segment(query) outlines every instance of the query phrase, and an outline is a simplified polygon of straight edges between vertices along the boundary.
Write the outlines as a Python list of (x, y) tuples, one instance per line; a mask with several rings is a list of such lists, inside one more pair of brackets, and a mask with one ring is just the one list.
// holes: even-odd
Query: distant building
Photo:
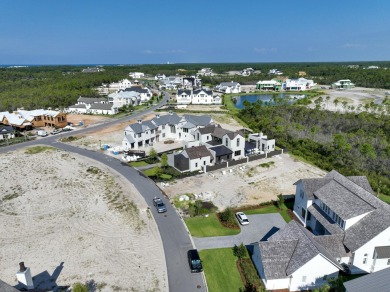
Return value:
[(68, 113), (85, 114), (96, 114), (113, 115), (118, 113), (118, 108), (109, 102), (107, 98), (80, 97), (78, 99), (77, 104), (67, 107), (64, 111)]
[(15, 131), (13, 127), (12, 126), (4, 125), (0, 125), (0, 140), (10, 139), (15, 138)]
[(268, 74), (273, 75), (283, 75), (283, 72), (278, 70), (279, 69), (270, 69), (268, 73)]
[(129, 75), (129, 77), (136, 79), (144, 78), (145, 76), (145, 74), (141, 72), (130, 72)]
[(304, 78), (300, 78), (296, 79), (287, 79), (283, 84), (283, 89), (289, 91), (302, 91), (311, 89), (314, 85), (316, 85), (313, 80), (309, 80)]
[(282, 82), (279, 80), (273, 79), (271, 80), (266, 80), (260, 81), (256, 83), (256, 88), (260, 90), (278, 91), (280, 91), (282, 88)]
[(239, 83), (231, 81), (232, 82), (223, 82), (216, 86), (215, 89), (220, 92), (228, 94), (233, 93), (240, 93), (241, 91), (241, 86)]
[(346, 79), (342, 80), (340, 80), (336, 82), (331, 84), (331, 88), (334, 89), (349, 89), (355, 87), (355, 84), (350, 81), (352, 80)]
[(89, 68), (82, 69), (82, 73), (96, 73), (105, 71), (106, 70), (101, 67), (87, 67)]

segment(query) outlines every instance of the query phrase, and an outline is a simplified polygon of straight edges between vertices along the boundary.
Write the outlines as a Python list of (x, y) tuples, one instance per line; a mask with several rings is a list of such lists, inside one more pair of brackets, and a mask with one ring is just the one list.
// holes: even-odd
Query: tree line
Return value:
[(266, 106), (258, 102), (256, 103), (245, 103), (245, 108), (239, 112), (239, 118), (246, 122), (251, 129), (263, 132), (269, 136), (276, 139), (278, 145), (288, 149), (292, 154), (302, 157), (322, 169), (329, 171), (335, 169), (346, 176), (366, 175), (375, 193), (382, 193), (390, 196), (390, 115), (380, 115), (366, 112), (356, 113), (338, 113), (316, 109), (312, 110), (305, 107), (290, 105)]

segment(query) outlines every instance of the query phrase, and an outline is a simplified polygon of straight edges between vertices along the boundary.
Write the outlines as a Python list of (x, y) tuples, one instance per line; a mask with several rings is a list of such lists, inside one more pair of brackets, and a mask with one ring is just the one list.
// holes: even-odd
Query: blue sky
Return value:
[(206, 0), (190, 1), (168, 0), (116, 0), (112, 1), (94, 0), (2, 0), (0, 4), (0, 64), (134, 64), (157, 63), (242, 62), (317, 62), (340, 61), (390, 61), (390, 0), (362, 1), (341, 0), (315, 1), (295, 1), (289, 0), (269, 1), (253, 0), (235, 1)]

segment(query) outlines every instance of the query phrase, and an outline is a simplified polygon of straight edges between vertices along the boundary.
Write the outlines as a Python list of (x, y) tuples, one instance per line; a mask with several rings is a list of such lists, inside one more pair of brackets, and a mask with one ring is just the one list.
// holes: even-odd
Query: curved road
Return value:
[[(144, 198), (149, 205), (159, 230), (163, 245), (167, 267), (169, 291), (189, 292), (196, 291), (206, 291), (203, 275), (199, 273), (192, 274), (189, 269), (187, 258), (187, 251), (193, 247), (190, 236), (187, 231), (181, 219), (174, 208), (153, 181), (141, 175), (138, 171), (115, 158), (113, 158), (102, 153), (83, 149), (56, 141), (59, 136), (51, 136), (44, 138), (0, 148), (0, 153), (2, 153), (33, 145), (44, 144), (52, 146), (69, 152), (73, 152), (95, 160), (105, 164), (121, 174), (133, 184)], [(76, 134), (82, 134), (94, 130), (96, 130), (142, 116), (153, 111), (157, 108), (166, 103), (169, 97), (168, 93), (164, 93), (164, 99), (157, 105), (152, 107), (145, 111), (137, 113), (127, 117), (110, 121), (104, 123), (75, 131), (62, 134), (64, 137)], [(152, 203), (152, 199), (157, 196), (161, 197), (164, 201), (167, 207), (167, 212), (163, 214), (158, 214)]]

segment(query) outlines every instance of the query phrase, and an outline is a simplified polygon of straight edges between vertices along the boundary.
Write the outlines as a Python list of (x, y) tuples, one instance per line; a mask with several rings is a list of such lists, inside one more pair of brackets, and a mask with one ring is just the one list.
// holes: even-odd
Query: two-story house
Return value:
[(189, 89), (187, 90), (178, 90), (177, 92), (176, 99), (178, 104), (213, 104), (220, 103), (221, 99), (217, 99), (213, 97), (213, 93), (211, 90), (201, 89), (191, 90), (193, 89)]
[[(252, 257), (258, 271), (267, 289), (288, 289), (292, 291), (310, 289), (324, 285), (324, 279), (338, 277), (338, 270), (354, 274), (375, 272), (390, 267), (390, 206), (376, 197), (366, 177), (360, 176), (352, 176), (346, 177), (334, 170), (322, 178), (302, 179), (295, 183), (296, 189), (294, 208), (294, 213), (302, 224), (295, 223), (289, 223), (286, 228), (277, 232), (266, 241), (254, 244), (254, 252)], [(302, 240), (307, 242), (303, 245), (299, 245)]]
[(241, 91), (241, 86), (239, 83), (231, 81), (232, 82), (223, 82), (216, 86), (216, 90), (220, 92), (228, 94), (233, 93), (240, 93)]

